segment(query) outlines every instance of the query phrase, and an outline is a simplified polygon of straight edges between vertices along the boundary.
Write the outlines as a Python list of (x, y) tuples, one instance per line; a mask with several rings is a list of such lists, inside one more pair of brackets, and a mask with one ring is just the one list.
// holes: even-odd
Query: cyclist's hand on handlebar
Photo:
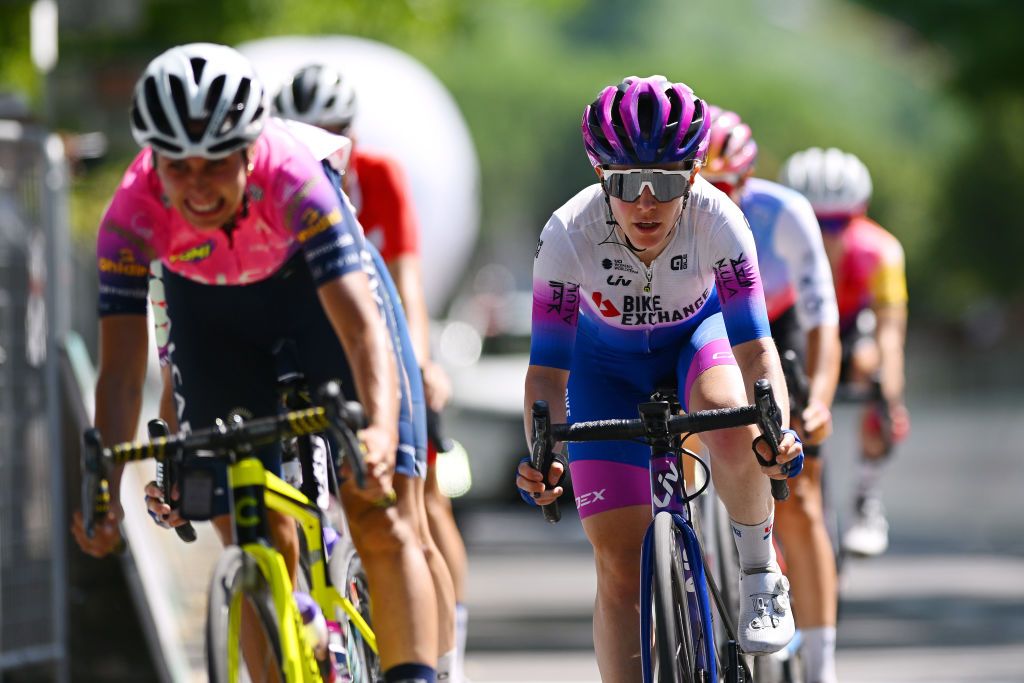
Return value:
[(564, 492), (564, 488), (559, 484), (565, 471), (565, 466), (557, 457), (549, 469), (548, 484), (554, 488), (546, 489), (541, 472), (530, 465), (529, 458), (523, 458), (520, 462), (517, 469), (516, 484), (522, 498), (527, 502), (533, 505), (545, 505), (549, 504), (561, 496)]
[[(173, 509), (165, 500), (163, 490), (157, 486), (155, 481), (150, 481), (145, 488), (145, 502), (149, 515), (157, 525), (166, 528), (174, 528), (184, 525), (188, 521), (181, 518), (178, 511)], [(174, 490), (171, 495), (176, 499), (178, 498), (178, 491)]]
[[(762, 472), (767, 476), (774, 479), (784, 479), (797, 476), (802, 469), (804, 457), (801, 443), (792, 429), (785, 429), (783, 433), (783, 438), (780, 444), (775, 465), (769, 467), (761, 466)], [(760, 455), (768, 461), (772, 461), (772, 454), (768, 443), (760, 438), (755, 441), (754, 446)]]
[(828, 406), (818, 400), (811, 400), (801, 415), (801, 432), (804, 442), (810, 445), (817, 445), (822, 443), (832, 434), (833, 428), (832, 416)]
[(126, 545), (120, 533), (118, 512), (112, 509), (105, 518), (95, 520), (93, 537), (89, 538), (85, 531), (83, 519), (80, 511), (74, 511), (71, 529), (73, 537), (84, 553), (96, 558), (102, 558), (112, 553), (121, 553)]
[[(362, 490), (353, 485), (352, 490), (358, 496), (374, 503), (393, 495), (393, 480), (397, 447), (394, 431), (371, 424), (356, 434), (363, 450), (366, 473), (366, 486)], [(346, 459), (342, 466), (341, 476), (345, 479), (351, 479), (350, 467)]]

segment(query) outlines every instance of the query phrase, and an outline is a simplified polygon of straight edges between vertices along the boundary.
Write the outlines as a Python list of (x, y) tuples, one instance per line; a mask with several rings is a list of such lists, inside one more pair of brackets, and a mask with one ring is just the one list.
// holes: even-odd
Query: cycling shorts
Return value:
[[(357, 397), (352, 374), (340, 342), (320, 304), (315, 285), (303, 256), (297, 253), (272, 277), (245, 286), (205, 285), (164, 270), (164, 281), (168, 315), (171, 321), (168, 345), (180, 425), (194, 429), (205, 427), (233, 412), (252, 417), (271, 415), (279, 410), (273, 349), (278, 341), (287, 337), (296, 344), (296, 360), (310, 387), (315, 390), (328, 380), (339, 379), (346, 397)], [(418, 431), (416, 413), (422, 414), (422, 385), (418, 396), (412, 396), (413, 386), (403, 381), (396, 472), (408, 476), (425, 476), (425, 422)], [(214, 515), (228, 513), (226, 465), (216, 466)], [(259, 457), (270, 471), (280, 474), (280, 446), (276, 444), (260, 450)]]
[[(581, 333), (577, 334), (569, 377), (567, 396), (568, 419), (573, 422), (617, 418), (637, 418), (637, 405), (649, 400), (652, 393), (664, 387), (683, 387), (678, 396), (684, 408), (694, 380), (705, 370), (715, 365), (736, 365), (721, 313), (709, 306), (709, 311), (697, 320), (692, 334), (679, 342), (646, 354), (629, 353), (611, 349)], [(605, 511), (633, 505), (651, 505), (651, 487), (649, 471), (650, 447), (630, 440), (569, 444), (569, 464), (577, 506), (581, 518)]]

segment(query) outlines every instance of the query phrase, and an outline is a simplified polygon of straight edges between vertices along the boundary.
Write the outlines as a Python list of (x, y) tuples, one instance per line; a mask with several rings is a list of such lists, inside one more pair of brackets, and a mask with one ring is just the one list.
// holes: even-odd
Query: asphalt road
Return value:
[[(892, 530), (890, 551), (882, 559), (849, 561), (843, 569), (838, 647), (839, 676), (844, 683), (932, 682), (1024, 682), (1024, 459), (1024, 403), (1018, 397), (1014, 408), (997, 407), (993, 402), (966, 401), (959, 405), (912, 402), (913, 432), (888, 469), (885, 490)], [(555, 528), (542, 523), (540, 515), (524, 506), (465, 510), (461, 518), (470, 552), (471, 570), (469, 587), (470, 627), (467, 675), (476, 683), (600, 680), (593, 657), (590, 619), (595, 583), (591, 556), (577, 519), (569, 515)], [(855, 453), (853, 408), (837, 410), (836, 434), (829, 452), (830, 492), (838, 510), (846, 512)]]

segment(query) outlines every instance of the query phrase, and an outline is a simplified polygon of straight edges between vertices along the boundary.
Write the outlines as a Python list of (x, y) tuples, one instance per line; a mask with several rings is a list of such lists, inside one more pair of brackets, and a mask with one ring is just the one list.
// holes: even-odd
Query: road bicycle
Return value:
[[(531, 465), (546, 475), (553, 461), (553, 443), (635, 439), (651, 446), (650, 470), (653, 519), (645, 535), (641, 555), (641, 657), (644, 683), (749, 683), (752, 679), (739, 650), (732, 614), (724, 605), (715, 580), (706, 569), (701, 543), (694, 527), (690, 502), (702, 493), (711, 477), (708, 466), (696, 453), (680, 447), (680, 435), (756, 424), (775, 457), (782, 438), (780, 412), (767, 379), (755, 383), (755, 405), (674, 415), (668, 400), (654, 400), (638, 405), (639, 419), (617, 419), (551, 425), (548, 407), (542, 400), (535, 403), (532, 410), (533, 435)], [(705, 486), (690, 495), (686, 493), (681, 456), (692, 457), (705, 472)], [(712, 613), (712, 599), (727, 636), (726, 643), (717, 643)], [(787, 482), (772, 479), (772, 494), (777, 500), (788, 497)], [(557, 501), (541, 507), (547, 521), (556, 523), (560, 518)], [(756, 455), (763, 465), (773, 464)]]
[[(350, 584), (336, 585), (328, 568), (321, 513), (316, 503), (263, 467), (254, 449), (285, 439), (328, 431), (334, 434), (360, 488), (365, 484), (365, 466), (355, 432), (366, 423), (360, 404), (344, 401), (338, 383), (330, 382), (320, 392), (322, 405), (247, 421), (237, 414), (208, 428), (187, 434), (155, 437), (149, 442), (130, 442), (104, 448), (98, 429), (85, 431), (82, 458), (82, 514), (87, 535), (93, 533), (95, 521), (109, 511), (108, 473), (113, 466), (151, 458), (172, 466), (178, 474), (179, 504), (183, 518), (203, 519), (211, 517), (214, 479), (209, 463), (219, 459), (227, 462), (234, 544), (224, 549), (215, 569), (210, 588), (206, 630), (206, 644), (209, 679), (215, 683), (240, 681), (246, 666), (251, 679), (311, 683), (323, 681), (320, 663), (306, 634), (285, 562), (271, 542), (267, 522), (268, 508), (290, 516), (300, 525), (308, 569), (309, 593), (323, 613), (340, 623), (350, 623), (375, 656), (377, 641), (365, 617), (369, 602)], [(264, 661), (244, 657), (242, 649), (242, 606), (263, 637), (256, 647)], [(348, 657), (357, 669), (350, 672), (354, 681), (373, 681), (371, 671), (358, 669), (359, 657)], [(336, 563), (346, 559), (335, 553)]]

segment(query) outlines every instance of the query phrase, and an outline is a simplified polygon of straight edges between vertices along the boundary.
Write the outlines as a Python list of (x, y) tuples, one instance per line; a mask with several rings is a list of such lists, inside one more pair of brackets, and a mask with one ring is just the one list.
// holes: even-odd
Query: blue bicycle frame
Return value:
[[(708, 681), (717, 681), (717, 666), (710, 598), (707, 587), (706, 575), (702, 551), (690, 518), (688, 502), (685, 496), (684, 482), (677, 455), (666, 447), (668, 443), (651, 446), (650, 472), (652, 496), (652, 517), (669, 514), (681, 536), (685, 582), (684, 589), (694, 595), (695, 600), (688, 601), (690, 634), (680, 634), (681, 639), (688, 637), (694, 646), (694, 667), (708, 671)], [(652, 626), (651, 621), (652, 579), (654, 574), (653, 541), (654, 520), (652, 519), (644, 538), (641, 556), (641, 655), (643, 682), (650, 683), (653, 675), (650, 648)]]

